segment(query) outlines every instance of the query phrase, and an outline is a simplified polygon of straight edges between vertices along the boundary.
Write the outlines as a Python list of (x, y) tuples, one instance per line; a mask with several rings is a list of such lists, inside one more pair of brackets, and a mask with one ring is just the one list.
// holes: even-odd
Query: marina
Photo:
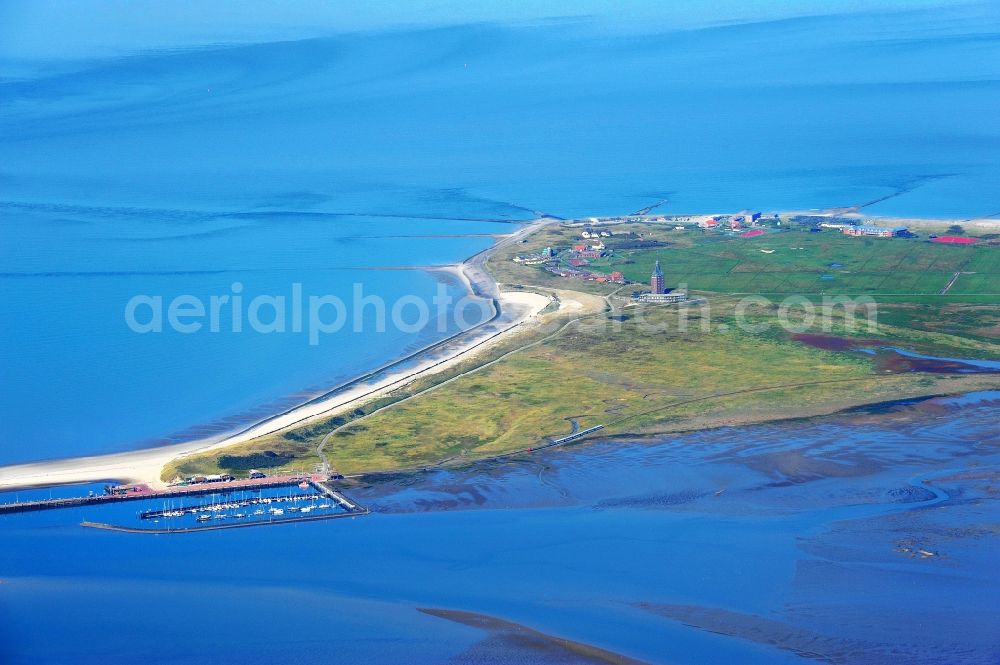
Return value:
[[(263, 477), (241, 480), (231, 479), (183, 484), (157, 489), (144, 485), (107, 485), (103, 495), (92, 491), (86, 496), (17, 501), (0, 505), (0, 514), (24, 513), (48, 510), (118, 505), (124, 502), (138, 501), (146, 504), (133, 515), (138, 525), (118, 524), (82, 519), (81, 526), (127, 532), (168, 533), (272, 524), (294, 521), (310, 521), (367, 514), (368, 510), (352, 500), (329, 484), (331, 479), (319, 474), (297, 475)], [(118, 510), (115, 519), (120, 520), (127, 514)], [(185, 501), (197, 497), (200, 501)]]
[[(266, 510), (257, 506), (286, 503), (294, 504), (309, 503), (301, 508), (297, 505), (292, 506), (298, 511), (309, 511), (315, 509), (329, 509), (335, 506), (323, 494), (316, 493), (306, 495), (285, 497), (281, 496), (272, 497), (256, 496), (252, 498), (239, 498), (205, 504), (174, 507), (168, 507), (158, 510), (147, 510), (139, 513), (139, 519), (146, 520), (167, 519), (195, 515), (197, 519), (214, 516), (242, 518), (248, 516), (248, 513), (240, 512), (229, 514), (224, 511), (248, 508), (255, 508), (252, 514), (261, 514), (282, 509), (276, 507)], [(316, 502), (320, 500), (326, 500), (325, 504)]]

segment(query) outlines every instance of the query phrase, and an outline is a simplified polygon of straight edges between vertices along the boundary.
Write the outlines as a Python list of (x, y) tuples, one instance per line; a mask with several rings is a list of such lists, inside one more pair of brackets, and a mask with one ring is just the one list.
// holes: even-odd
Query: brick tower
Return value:
[(665, 292), (664, 281), (664, 276), (662, 270), (661, 270), (659, 261), (657, 260), (650, 279), (651, 294), (662, 294)]

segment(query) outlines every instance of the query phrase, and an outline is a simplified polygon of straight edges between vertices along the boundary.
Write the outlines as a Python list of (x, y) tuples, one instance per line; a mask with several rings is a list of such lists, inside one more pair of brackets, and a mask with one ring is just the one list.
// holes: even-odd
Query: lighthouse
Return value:
[(662, 294), (665, 292), (664, 281), (664, 276), (658, 260), (657, 260), (651, 275), (650, 281), (651, 293), (654, 294)]

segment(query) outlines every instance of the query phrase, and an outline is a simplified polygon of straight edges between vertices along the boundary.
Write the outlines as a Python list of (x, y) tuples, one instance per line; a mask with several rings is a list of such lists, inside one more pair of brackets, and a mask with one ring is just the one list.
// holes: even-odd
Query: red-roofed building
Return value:
[(754, 237), (762, 235), (766, 233), (766, 231), (762, 229), (756, 229), (754, 230), (748, 231), (740, 234), (739, 233), (740, 237)]
[(612, 282), (621, 283), (625, 282), (624, 278), (623, 273), (617, 271), (611, 272), (610, 278)]
[(579, 245), (574, 245), (573, 247), (573, 251), (579, 252), (583, 252), (586, 248), (586, 246), (581, 244)]
[(978, 239), (969, 237), (959, 236), (940, 236), (931, 239), (932, 242), (952, 244), (971, 244), (976, 243)]

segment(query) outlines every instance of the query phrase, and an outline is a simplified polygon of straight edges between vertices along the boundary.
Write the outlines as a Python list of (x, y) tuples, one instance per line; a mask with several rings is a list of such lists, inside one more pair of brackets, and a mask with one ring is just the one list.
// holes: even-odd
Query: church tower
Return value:
[(660, 267), (659, 261), (657, 260), (650, 279), (651, 294), (662, 294), (665, 292), (664, 281), (664, 276)]

